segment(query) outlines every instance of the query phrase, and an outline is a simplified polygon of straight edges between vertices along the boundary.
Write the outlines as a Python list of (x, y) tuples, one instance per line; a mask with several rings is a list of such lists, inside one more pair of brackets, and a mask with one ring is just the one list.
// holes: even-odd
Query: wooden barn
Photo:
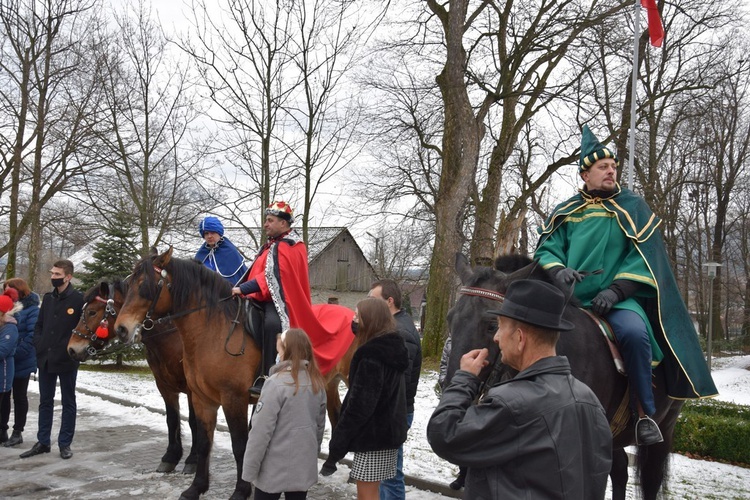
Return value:
[(308, 250), (310, 286), (314, 289), (322, 289), (340, 292), (363, 292), (367, 294), (371, 283), (376, 280), (375, 271), (365, 257), (363, 252), (347, 228), (343, 227), (318, 227), (309, 229), (309, 239)]

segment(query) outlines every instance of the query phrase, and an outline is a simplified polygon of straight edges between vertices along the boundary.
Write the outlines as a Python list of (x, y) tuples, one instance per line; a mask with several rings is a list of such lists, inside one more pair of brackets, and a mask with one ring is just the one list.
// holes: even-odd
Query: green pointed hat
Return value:
[(591, 131), (587, 125), (583, 125), (582, 136), (581, 150), (579, 162), (579, 173), (587, 170), (598, 160), (604, 158), (613, 158), (619, 166), (619, 161), (615, 154), (608, 148), (600, 143)]

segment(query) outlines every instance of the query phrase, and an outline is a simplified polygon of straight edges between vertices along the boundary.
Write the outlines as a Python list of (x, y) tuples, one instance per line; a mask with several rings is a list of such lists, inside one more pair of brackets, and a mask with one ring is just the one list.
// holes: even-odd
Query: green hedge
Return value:
[(750, 407), (713, 400), (699, 400), (689, 401), (684, 405), (675, 429), (673, 448), (675, 452), (689, 453), (712, 459), (729, 462), (750, 467)]

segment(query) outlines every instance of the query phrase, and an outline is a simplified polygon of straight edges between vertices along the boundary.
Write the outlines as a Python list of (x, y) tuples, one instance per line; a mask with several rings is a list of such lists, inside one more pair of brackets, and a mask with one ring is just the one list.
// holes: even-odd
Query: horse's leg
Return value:
[(201, 494), (205, 493), (209, 487), (209, 472), (210, 454), (216, 422), (218, 407), (198, 397), (194, 394), (193, 401), (196, 414), (196, 449), (197, 461), (196, 472), (190, 487), (181, 494), (180, 500), (198, 500)]
[(172, 394), (167, 397), (163, 395), (166, 409), (166, 419), (168, 431), (168, 446), (156, 471), (159, 472), (172, 472), (181, 459), (183, 451), (181, 440), (181, 423), (180, 418), (178, 394)]
[(340, 377), (337, 375), (330, 380), (328, 382), (326, 386), (327, 408), (328, 417), (333, 430), (336, 426), (340, 415), (341, 405), (342, 405), (339, 394), (339, 389)]
[(190, 391), (187, 394), (189, 414), (188, 420), (191, 433), (191, 450), (185, 461), (184, 467), (182, 473), (185, 474), (195, 474), (197, 466), (197, 429), (196, 418)]
[(624, 448), (615, 448), (613, 451), (610, 475), (612, 486), (612, 500), (625, 500), (626, 496), (626, 489), (628, 477), (628, 459), (627, 454)]
[(243, 465), (248, 436), (248, 417), (247, 410), (249, 401), (245, 400), (222, 405), (224, 413), (230, 433), (233, 453), (237, 467), (237, 480), (235, 489), (229, 500), (244, 500), (250, 497), (252, 490), (252, 484), (242, 479)]

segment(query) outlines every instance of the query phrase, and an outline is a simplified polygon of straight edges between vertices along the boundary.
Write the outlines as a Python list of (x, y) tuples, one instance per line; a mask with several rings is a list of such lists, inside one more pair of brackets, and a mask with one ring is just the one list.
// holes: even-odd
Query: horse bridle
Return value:
[(159, 318), (155, 320), (151, 317), (159, 300), (161, 292), (166, 282), (167, 289), (171, 289), (171, 283), (165, 281), (168, 276), (168, 273), (166, 269), (155, 266), (152, 267), (159, 277), (159, 281), (157, 283), (157, 288), (155, 296), (149, 308), (141, 325), (142, 329), (149, 331), (153, 329), (157, 323), (162, 323), (169, 320), (170, 316)]
[[(492, 300), (496, 302), (503, 303), (505, 299), (505, 295), (499, 292), (484, 288), (465, 286), (458, 288), (461, 295), (473, 296)], [(500, 359), (501, 352), (499, 350), (491, 363), (492, 369), (489, 375), (481, 383), (478, 394), (481, 398), (487, 388), (492, 387), (499, 378), (503, 365)]]
[[(89, 344), (86, 349), (87, 353), (91, 356), (93, 356), (106, 345), (106, 340), (97, 336), (95, 331), (92, 331), (85, 320), (86, 310), (88, 303), (82, 308), (81, 317), (82, 321), (88, 333), (80, 332), (76, 327), (72, 331), (73, 334), (81, 338), (88, 340)], [(116, 318), (117, 312), (114, 306), (114, 284), (109, 282), (109, 298), (105, 299), (98, 295), (94, 298), (97, 302), (106, 303), (104, 316), (100, 322), (99, 326), (108, 329), (108, 317)]]

